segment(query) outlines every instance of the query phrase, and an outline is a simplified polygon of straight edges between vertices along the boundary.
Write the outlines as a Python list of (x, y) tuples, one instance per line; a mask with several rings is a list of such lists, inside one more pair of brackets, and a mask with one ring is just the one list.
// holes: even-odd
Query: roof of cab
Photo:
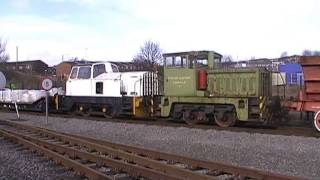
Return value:
[(174, 56), (189, 55), (195, 55), (206, 54), (210, 52), (213, 52), (215, 55), (222, 56), (222, 55), (214, 51), (202, 50), (200, 51), (189, 51), (181, 52), (165, 53), (163, 55), (164, 57), (169, 56)]

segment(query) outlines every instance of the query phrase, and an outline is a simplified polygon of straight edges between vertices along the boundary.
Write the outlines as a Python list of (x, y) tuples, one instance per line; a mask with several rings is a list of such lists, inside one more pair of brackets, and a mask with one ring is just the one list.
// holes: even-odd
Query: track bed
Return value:
[(252, 169), (239, 167), (220, 163), (193, 159), (181, 156), (158, 152), (130, 146), (122, 145), (100, 140), (68, 134), (42, 128), (6, 121), (0, 121), (5, 126), (0, 129), (0, 135), (17, 143), (25, 146), (61, 164), (67, 168), (73, 169), (76, 173), (92, 179), (114, 179), (118, 177), (124, 178), (137, 179), (145, 178), (150, 179), (240, 179), (299, 179), (294, 177), (284, 176)]

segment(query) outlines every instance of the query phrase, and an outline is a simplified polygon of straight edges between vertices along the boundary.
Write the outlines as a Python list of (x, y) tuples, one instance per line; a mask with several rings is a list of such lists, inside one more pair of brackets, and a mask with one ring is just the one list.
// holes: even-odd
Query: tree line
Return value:
[(9, 55), (6, 51), (6, 49), (7, 41), (4, 41), (4, 40), (0, 38), (0, 63), (3, 62), (5, 62), (9, 60)]
[[(142, 64), (150, 66), (160, 65), (163, 63), (163, 59), (162, 55), (163, 51), (160, 47), (160, 43), (156, 42), (149, 40), (148, 40), (144, 42), (144, 43), (140, 48), (136, 55), (133, 57), (132, 61), (136, 64)], [(10, 58), (10, 57), (6, 50), (7, 42), (0, 37), (0, 63), (3, 62), (7, 62)], [(301, 55), (304, 56), (320, 56), (320, 51), (318, 50), (311, 50), (307, 49), (302, 51)], [(222, 61), (227, 62), (234, 61), (234, 58), (230, 55), (224, 55)], [(281, 53), (280, 57), (285, 57), (289, 54), (285, 51)], [(71, 61), (77, 61), (80, 59), (76, 57), (71, 59), (69, 60)]]

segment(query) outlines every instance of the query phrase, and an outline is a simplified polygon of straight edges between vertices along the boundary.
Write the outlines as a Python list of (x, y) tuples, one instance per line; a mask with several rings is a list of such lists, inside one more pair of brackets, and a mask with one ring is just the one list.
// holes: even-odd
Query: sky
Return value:
[(7, 49), (12, 61), (16, 61), (16, 46), (19, 50), (19, 60), (25, 60), (40, 59), (51, 65), (57, 64), (64, 60), (76, 57), (94, 60), (130, 61), (147, 39), (158, 43), (164, 52), (174, 52), (196, 50), (212, 50), (225, 55), (231, 55), (234, 60), (243, 60), (253, 58), (271, 58), (278, 57), (281, 53), (286, 51), (289, 55), (300, 54), (304, 49), (320, 50), (320, 1), (314, 0), (184, 0), (0, 0), (0, 37), (7, 41)]

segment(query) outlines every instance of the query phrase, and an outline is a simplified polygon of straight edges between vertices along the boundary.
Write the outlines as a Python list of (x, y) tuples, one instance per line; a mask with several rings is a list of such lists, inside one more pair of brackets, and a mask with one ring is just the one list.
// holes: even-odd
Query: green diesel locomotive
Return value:
[(161, 98), (160, 111), (161, 109), (161, 117), (168, 117), (175, 120), (184, 121), (189, 124), (193, 124), (203, 122), (214, 122), (222, 127), (227, 127), (232, 126), (238, 121), (257, 121), (265, 123), (271, 123), (277, 110), (278, 106), (280, 110), (280, 103), (271, 101), (271, 73), (265, 69), (255, 69), (251, 68), (243, 69), (228, 69), (218, 68), (221, 61), (222, 55), (212, 51), (189, 51), (191, 52), (168, 53), (164, 55), (163, 95)]

